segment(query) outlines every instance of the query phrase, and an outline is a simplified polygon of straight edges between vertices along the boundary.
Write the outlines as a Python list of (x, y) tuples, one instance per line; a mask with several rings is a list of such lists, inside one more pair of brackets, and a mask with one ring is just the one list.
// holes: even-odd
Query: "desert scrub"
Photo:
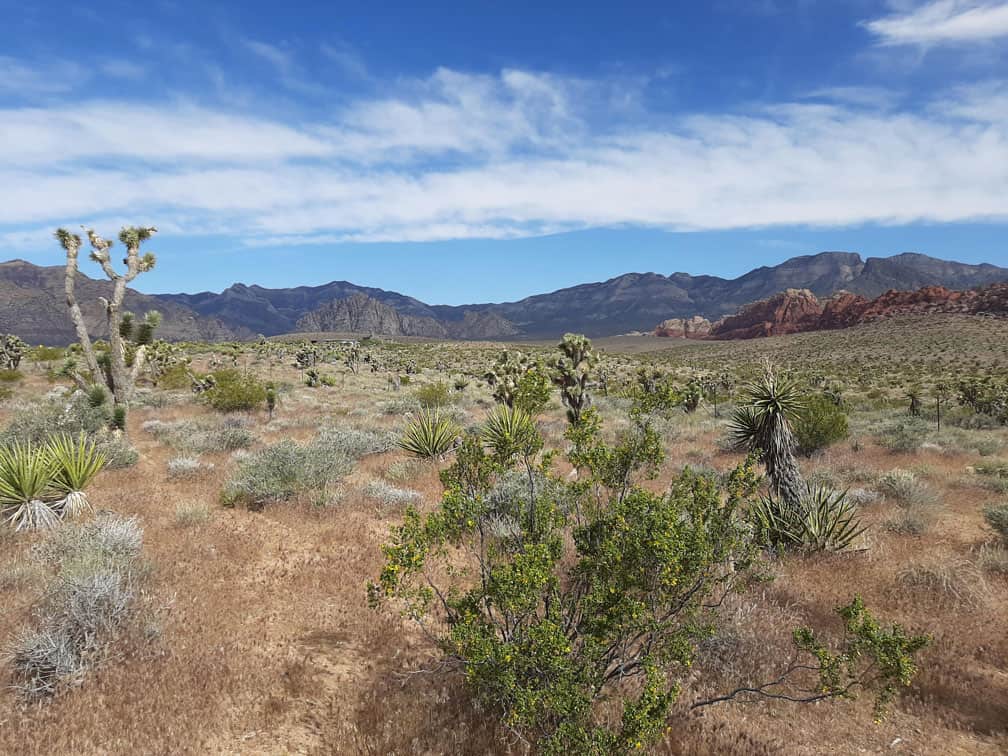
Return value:
[(226, 484), (222, 494), (222, 502), (229, 506), (240, 504), (255, 509), (274, 503), (291, 499), (300, 494), (311, 492), (324, 496), (327, 488), (352, 470), (352, 461), (346, 457), (333, 456), (328, 445), (316, 441), (301, 445), (288, 439), (247, 454), (237, 460), (237, 469)]
[(105, 514), (85, 524), (71, 524), (54, 532), (33, 549), (33, 556), (54, 570), (42, 602), (35, 609), (31, 622), (21, 629), (11, 645), (10, 655), (14, 688), (25, 698), (35, 700), (53, 695), (62, 687), (82, 683), (88, 672), (107, 658), (110, 649), (134, 617), (146, 572), (140, 561), (143, 538), (142, 530), (135, 519)]
[(341, 427), (325, 427), (320, 430), (317, 438), (314, 443), (333, 456), (357, 460), (367, 455), (386, 452), (394, 448), (398, 437), (393, 431), (369, 430)]
[(387, 468), (384, 474), (386, 478), (394, 483), (402, 483), (416, 478), (422, 468), (420, 461), (412, 458), (408, 458), (395, 461)]
[(993, 529), (1004, 545), (1008, 547), (1008, 502), (1004, 502), (999, 504), (987, 506), (984, 510), (984, 519), (988, 526)]
[(256, 437), (251, 428), (251, 423), (243, 418), (226, 418), (219, 420), (183, 420), (172, 422), (165, 422), (158, 420), (148, 420), (141, 426), (143, 430), (152, 434), (161, 442), (178, 450), (192, 453), (221, 452), (247, 448), (254, 444)]
[(195, 527), (209, 521), (211, 514), (209, 507), (204, 504), (196, 503), (181, 503), (176, 506), (174, 522), (177, 527)]
[(201, 477), (212, 472), (215, 468), (214, 463), (204, 463), (200, 461), (198, 457), (186, 456), (180, 456), (169, 460), (167, 464), (167, 475), (170, 480), (189, 480)]
[(912, 592), (918, 596), (922, 602), (942, 607), (949, 606), (966, 608), (978, 606), (985, 602), (988, 595), (988, 588), (981, 573), (971, 564), (961, 559), (950, 557), (943, 559), (932, 557), (925, 561), (912, 562), (897, 573), (896, 582), (899, 589)]
[(395, 487), (382, 480), (373, 480), (366, 485), (363, 492), (367, 498), (377, 501), (384, 507), (402, 509), (411, 505), (418, 505), (422, 499), (421, 495), (418, 491)]
[(937, 499), (931, 488), (912, 471), (896, 468), (880, 476), (877, 483), (876, 488), (885, 499), (896, 504), (899, 509), (887, 523), (885, 527), (894, 532), (907, 535), (921, 535), (928, 530), (936, 515)]
[(210, 406), (221, 413), (248, 412), (258, 410), (265, 405), (267, 391), (265, 384), (254, 375), (237, 369), (230, 368), (217, 370), (212, 373), (213, 381), (212, 387), (202, 393), (201, 397)]
[(804, 407), (795, 421), (794, 430), (798, 451), (807, 457), (822, 449), (848, 437), (849, 433), (847, 416), (842, 407), (829, 397), (818, 395), (807, 399)]
[(23, 405), (16, 410), (9, 424), (0, 435), (0, 444), (19, 442), (41, 445), (47, 443), (51, 438), (62, 436), (78, 437), (82, 434), (94, 442), (106, 460), (106, 466), (110, 468), (120, 468), (132, 466), (139, 460), (139, 454), (122, 432), (110, 428), (113, 413), (107, 403), (95, 404), (84, 391), (76, 391), (68, 395), (64, 392), (51, 392), (43, 400)]
[(919, 450), (927, 439), (931, 431), (930, 425), (920, 418), (906, 417), (891, 423), (882, 430), (878, 437), (880, 445), (894, 453), (913, 453)]

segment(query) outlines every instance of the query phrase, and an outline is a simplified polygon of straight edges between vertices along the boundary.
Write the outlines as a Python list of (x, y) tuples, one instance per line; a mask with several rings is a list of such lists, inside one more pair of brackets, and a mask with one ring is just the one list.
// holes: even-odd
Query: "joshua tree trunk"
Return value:
[[(89, 370), (95, 378), (101, 375), (92, 343), (81, 311), (75, 297), (75, 281), (78, 268), (78, 255), (81, 242), (80, 237), (74, 234), (68, 234), (61, 229), (57, 233), (57, 237), (63, 245), (67, 256), (65, 276), (65, 292), (68, 309)], [(80, 388), (86, 388), (87, 383), (81, 375), (75, 372), (72, 377)]]

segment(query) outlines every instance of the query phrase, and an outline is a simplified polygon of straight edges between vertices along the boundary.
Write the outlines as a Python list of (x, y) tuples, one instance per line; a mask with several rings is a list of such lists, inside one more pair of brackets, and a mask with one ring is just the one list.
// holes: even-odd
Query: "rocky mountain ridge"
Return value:
[[(796, 257), (775, 266), (761, 267), (735, 279), (685, 274), (629, 273), (603, 282), (583, 284), (511, 302), (454, 306), (431, 305), (395, 292), (338, 281), (316, 286), (275, 289), (238, 283), (219, 293), (145, 295), (131, 290), (125, 306), (139, 314), (155, 308), (164, 314), (163, 337), (180, 340), (230, 340), (308, 331), (348, 331), (390, 336), (493, 340), (520, 338), (555, 338), (566, 332), (579, 332), (595, 338), (651, 329), (660, 321), (668, 335), (703, 336), (708, 323), (732, 315), (749, 303), (760, 302), (789, 289), (807, 290), (818, 299), (843, 291), (870, 299), (888, 290), (941, 286), (955, 291), (1008, 281), (1008, 269), (989, 265), (970, 265), (913, 254), (863, 260), (857, 253), (828, 252)], [(62, 266), (40, 267), (20, 260), (0, 264), (0, 331), (14, 332), (33, 342), (67, 343), (75, 338), (63, 305)], [(107, 282), (80, 276), (80, 299), (88, 320), (100, 328), (101, 314), (97, 298), (106, 292)], [(768, 314), (765, 320), (790, 322), (793, 317)]]

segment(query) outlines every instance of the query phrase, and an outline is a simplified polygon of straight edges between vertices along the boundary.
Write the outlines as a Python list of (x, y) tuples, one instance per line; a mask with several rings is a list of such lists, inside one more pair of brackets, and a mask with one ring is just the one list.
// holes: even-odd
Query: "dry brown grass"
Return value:
[[(139, 517), (145, 529), (145, 554), (156, 567), (149, 583), (169, 607), (158, 638), (121, 643), (121, 654), (84, 683), (43, 706), (23, 707), (7, 689), (0, 693), (0, 754), (173, 753), (499, 754), (524, 752), (471, 704), (458, 680), (404, 672), (431, 667), (435, 653), (407, 621), (368, 609), (363, 585), (380, 570), (380, 545), (401, 513), (363, 496), (362, 486), (378, 477), (419, 491), (428, 507), (441, 495), (435, 465), (404, 463), (400, 451), (366, 457), (343, 484), (343, 496), (331, 508), (296, 502), (253, 512), (218, 505), (221, 483), (234, 464), (229, 453), (203, 454), (215, 473), (169, 482), (165, 463), (176, 454), (139, 427), (149, 418), (168, 420), (206, 415), (206, 409), (188, 402), (159, 409), (138, 408), (130, 416), (130, 434), (142, 455), (136, 469), (103, 472), (91, 493), (96, 506)], [(870, 480), (895, 467), (927, 467), (927, 480), (941, 503), (930, 529), (919, 537), (885, 531), (894, 506), (883, 500), (864, 506), (864, 517), (872, 523), (864, 552), (828, 557), (791, 558), (780, 563), (776, 581), (726, 607), (724, 635), (705, 648), (664, 741), (655, 748), (660, 754), (781, 753), (1004, 753), (1008, 748), (1008, 579), (975, 570), (976, 552), (987, 536), (980, 512), (993, 495), (955, 484), (973, 457), (928, 451), (903, 459), (868, 442), (857, 452), (842, 445), (810, 464), (840, 478)], [(808, 706), (757, 704), (710, 707), (699, 716), (685, 712), (688, 702), (741, 680), (767, 678), (788, 656), (790, 627), (800, 622), (835, 629), (834, 607), (846, 602), (858, 590), (877, 615), (935, 635), (922, 660), (923, 672), (881, 726), (872, 723), (869, 700)], [(325, 422), (396, 429), (403, 418), (378, 412), (377, 403), (397, 396), (385, 390), (384, 376), (362, 373), (333, 388), (294, 388), (284, 395), (275, 423), (255, 418), (260, 444), (287, 437), (306, 440)], [(31, 538), (0, 536), (0, 639), (10, 638), (37, 600), (38, 578), (25, 564)], [(716, 450), (719, 432), (711, 423), (689, 421), (669, 444), (669, 458), (653, 486), (663, 487), (686, 462), (727, 469), (737, 457)], [(959, 591), (982, 591), (982, 600), (934, 601), (925, 585), (906, 576), (916, 564), (954, 571)], [(469, 423), (483, 416), (472, 386), (463, 402)], [(16, 390), (23, 396), (40, 394), (48, 387), (34, 374)], [(274, 377), (296, 383), (296, 372), (277, 368)], [(209, 512), (199, 516), (179, 522), (182, 510)]]

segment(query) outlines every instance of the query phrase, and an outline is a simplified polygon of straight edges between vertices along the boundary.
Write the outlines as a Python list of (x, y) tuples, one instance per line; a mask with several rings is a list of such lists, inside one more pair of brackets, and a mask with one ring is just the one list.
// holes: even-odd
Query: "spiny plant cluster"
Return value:
[(46, 529), (56, 526), (60, 518), (76, 517), (93, 509), (84, 491), (106, 463), (106, 459), (95, 443), (82, 434), (78, 437), (55, 436), (42, 446), (19, 442), (0, 447), (0, 508), (8, 525), (16, 531)]

